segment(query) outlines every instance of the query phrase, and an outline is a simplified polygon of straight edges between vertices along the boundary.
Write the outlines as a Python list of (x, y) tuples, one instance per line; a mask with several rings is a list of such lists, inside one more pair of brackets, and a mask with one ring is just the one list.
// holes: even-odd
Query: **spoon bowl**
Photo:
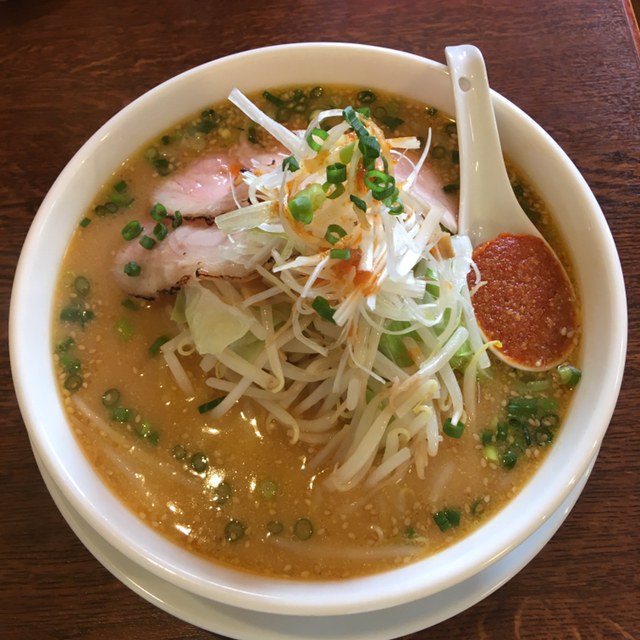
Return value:
[(513, 191), (504, 162), (484, 60), (480, 50), (471, 45), (459, 45), (445, 49), (454, 94), (460, 162), (460, 197), (458, 232), (469, 237), (474, 250), (473, 258), (480, 271), (481, 283), (475, 283), (475, 271), (469, 274), (469, 285), (474, 294), (472, 300), (479, 327), (492, 352), (515, 368), (531, 371), (548, 370), (565, 361), (574, 347), (574, 337), (577, 329), (576, 296), (565, 270), (554, 252), (521, 207)]

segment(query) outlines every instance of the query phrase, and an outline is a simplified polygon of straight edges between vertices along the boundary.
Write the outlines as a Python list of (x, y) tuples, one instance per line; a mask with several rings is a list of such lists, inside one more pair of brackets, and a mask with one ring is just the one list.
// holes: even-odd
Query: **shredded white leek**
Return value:
[[(442, 425), (448, 417), (454, 424), (474, 415), (476, 370), (490, 365), (471, 305), (466, 276), (472, 264), (469, 239), (440, 230), (446, 211), (442, 205), (427, 203), (410, 191), (428, 155), (431, 133), (406, 181), (395, 183), (394, 164), (403, 151), (422, 147), (413, 135), (388, 139), (369, 117), (336, 109), (320, 112), (301, 135), (291, 132), (261, 111), (235, 88), (228, 98), (290, 151), (299, 168), (279, 164), (269, 171), (244, 172), (251, 204), (217, 217), (217, 226), (233, 239), (236, 232), (258, 234), (231, 244), (241, 261), (243, 250), (259, 263), (250, 286), (226, 280), (205, 286), (207, 297), (198, 291), (198, 301), (216, 295), (220, 304), (208, 304), (202, 318), (194, 301), (186, 313), (190, 330), (161, 347), (167, 361), (184, 392), (193, 391), (188, 376), (178, 362), (177, 345), (194, 344), (202, 356), (202, 370), (216, 373), (206, 383), (227, 396), (210, 413), (220, 418), (242, 396), (251, 398), (288, 432), (292, 443), (302, 441), (322, 446), (308, 466), (332, 468), (325, 481), (329, 489), (345, 491), (359, 484), (371, 489), (404, 475), (413, 465), (419, 478), (442, 440)], [(388, 196), (362, 179), (373, 168), (396, 188)], [(324, 126), (329, 118), (340, 121), (327, 129), (318, 152), (306, 142), (313, 130)], [(379, 146), (379, 155), (366, 168), (361, 136), (367, 136)], [(345, 166), (340, 189), (327, 179), (328, 166)], [(216, 333), (229, 324), (231, 340), (218, 335), (207, 340), (207, 322)], [(311, 209), (301, 216), (299, 198), (307, 194)], [(440, 247), (452, 247), (454, 257), (442, 257)]]

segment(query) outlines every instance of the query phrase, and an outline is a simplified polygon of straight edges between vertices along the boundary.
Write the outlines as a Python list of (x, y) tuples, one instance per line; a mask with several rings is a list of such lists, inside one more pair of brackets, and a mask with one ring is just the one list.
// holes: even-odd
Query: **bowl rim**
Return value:
[[(439, 578), (418, 573), (416, 566), (427, 567), (433, 556), (391, 571), (399, 577), (383, 590), (378, 590), (381, 574), (348, 579), (305, 583), (305, 590), (299, 589), (300, 582), (250, 576), (215, 564), (214, 573), (220, 576), (216, 582), (154, 554), (101, 515), (98, 505), (88, 502), (88, 489), (78, 482), (78, 471), (67, 468), (59, 452), (46, 446), (53, 444), (47, 437), (43, 411), (39, 408), (28, 380), (34, 367), (22, 357), (30, 341), (29, 331), (43, 331), (42, 323), (33, 318), (33, 301), (27, 296), (34, 277), (33, 266), (59, 200), (63, 199), (68, 183), (77, 172), (86, 171), (95, 148), (153, 101), (166, 95), (181, 83), (187, 83), (211, 70), (246, 64), (264, 57), (277, 59), (281, 56), (343, 54), (375, 56), (394, 67), (402, 63), (428, 69), (442, 77), (449, 77), (444, 65), (410, 53), (367, 45), (322, 42), (279, 45), (246, 51), (212, 61), (179, 74), (145, 93), (112, 117), (76, 153), (57, 178), (38, 210), (21, 251), (12, 291), (9, 324), (11, 366), (18, 400), (31, 442), (58, 487), (83, 518), (110, 543), (132, 560), (164, 579), (200, 595), (243, 608), (287, 614), (332, 615), (389, 607), (423, 597), (469, 578), (516, 547), (545, 521), (547, 515), (557, 509), (580, 478), (597, 452), (614, 409), (621, 383), (626, 353), (627, 325), (626, 298), (620, 264), (611, 233), (594, 195), (572, 162), (549, 135), (527, 115), (499, 94), (492, 92), (499, 128), (511, 121), (534, 132), (536, 138), (559, 159), (577, 186), (590, 213), (591, 233), (598, 233), (607, 258), (605, 265), (613, 306), (613, 333), (620, 338), (613, 345), (607, 363), (607, 396), (593, 410), (592, 426), (577, 453), (567, 461), (567, 470), (556, 479), (563, 489), (556, 489), (551, 500), (529, 495), (532, 506), (523, 522), (519, 523), (517, 536), (505, 534), (495, 523), (509, 517), (511, 502), (478, 530), (491, 529), (495, 537), (481, 550), (471, 548), (475, 533), (435, 555), (446, 564)], [(471, 553), (475, 559), (472, 565), (466, 564)], [(463, 549), (460, 558), (451, 550)], [(519, 493), (527, 493), (531, 481)], [(140, 522), (154, 536), (159, 535)]]

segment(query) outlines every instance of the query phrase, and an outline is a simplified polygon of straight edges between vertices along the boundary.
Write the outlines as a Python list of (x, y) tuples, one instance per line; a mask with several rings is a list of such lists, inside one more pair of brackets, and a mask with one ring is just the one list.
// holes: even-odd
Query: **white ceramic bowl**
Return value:
[(615, 406), (623, 370), (627, 337), (625, 293), (620, 265), (612, 237), (597, 202), (579, 172), (555, 142), (527, 116), (497, 93), (493, 97), (504, 150), (533, 182), (550, 207), (571, 248), (583, 304), (584, 336), (582, 359), (583, 374), (568, 417), (544, 464), (520, 494), (505, 508), (474, 533), (448, 549), (416, 563), (383, 574), (343, 581), (302, 583), (254, 576), (209, 563), (173, 545), (137, 519), (109, 492), (86, 461), (65, 420), (54, 379), (50, 312), (58, 269), (73, 231), (98, 190), (123, 161), (164, 129), (204, 107), (221, 100), (236, 86), (245, 92), (301, 83), (344, 84), (380, 88), (427, 103), (453, 115), (455, 106), (445, 66), (407, 53), (358, 45), (325, 43), (289, 45), (245, 52), (200, 66), (164, 83), (133, 102), (101, 128), (70, 161), (45, 198), (28, 235), (15, 277), (10, 318), (10, 348), (15, 387), (31, 442), (60, 491), (96, 532), (129, 558), (161, 578), (207, 598), (253, 610), (302, 615), (333, 615), (385, 608), (433, 594), (473, 576), (527, 539), (560, 505), (585, 472), (597, 452)]

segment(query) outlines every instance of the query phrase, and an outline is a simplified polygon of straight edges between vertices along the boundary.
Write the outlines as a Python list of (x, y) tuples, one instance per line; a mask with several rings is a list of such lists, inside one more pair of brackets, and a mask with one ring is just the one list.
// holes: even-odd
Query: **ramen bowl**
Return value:
[(125, 556), (159, 578), (205, 598), (251, 610), (283, 614), (323, 616), (379, 610), (430, 596), (471, 578), (516, 548), (540, 528), (578, 485), (597, 454), (617, 400), (626, 352), (626, 301), (618, 255), (604, 217), (590, 189), (566, 154), (532, 119), (498, 94), (492, 94), (504, 152), (525, 174), (548, 205), (571, 253), (582, 307), (583, 337), (580, 359), (582, 376), (564, 423), (543, 463), (520, 492), (501, 510), (466, 537), (447, 548), (421, 560), (383, 573), (343, 580), (302, 581), (260, 576), (212, 563), (168, 541), (127, 509), (108, 489), (86, 459), (67, 422), (57, 387), (53, 360), (51, 315), (58, 272), (73, 231), (98, 192), (123, 162), (165, 129), (211, 104), (224, 100), (234, 86), (247, 93), (267, 88), (305, 84), (357, 85), (380, 89), (430, 105), (450, 115), (456, 111), (447, 68), (435, 62), (402, 52), (359, 45), (326, 43), (287, 45), (245, 52), (208, 63), (180, 75), (149, 91), (112, 118), (82, 147), (59, 176), (37, 213), (21, 254), (12, 296), (10, 324), (11, 359), (16, 391), (34, 451), (61, 494), (95, 532)]

